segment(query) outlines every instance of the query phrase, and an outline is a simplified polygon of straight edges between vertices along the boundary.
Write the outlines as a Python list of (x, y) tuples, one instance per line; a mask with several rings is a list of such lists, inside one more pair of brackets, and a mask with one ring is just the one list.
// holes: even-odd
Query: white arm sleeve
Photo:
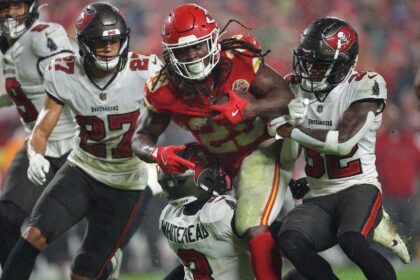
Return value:
[(367, 117), (365, 122), (358, 132), (345, 142), (340, 143), (338, 142), (339, 136), (339, 131), (329, 131), (326, 137), (325, 141), (318, 140), (304, 133), (297, 128), (292, 129), (291, 138), (305, 146), (326, 154), (341, 155), (339, 156), (347, 155), (351, 150), (362, 138), (372, 125), (375, 117), (373, 112), (368, 112)]

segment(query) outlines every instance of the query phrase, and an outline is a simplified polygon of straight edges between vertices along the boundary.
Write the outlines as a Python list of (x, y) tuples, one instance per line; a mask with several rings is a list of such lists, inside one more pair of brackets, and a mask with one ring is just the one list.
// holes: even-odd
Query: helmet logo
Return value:
[(343, 26), (332, 35), (328, 37), (323, 36), (324, 41), (334, 50), (339, 49), (340, 52), (344, 52), (348, 50), (353, 44), (353, 43), (357, 41), (357, 34), (352, 30), (346, 26)]
[(206, 21), (208, 24), (215, 23), (215, 20), (211, 18), (207, 13), (206, 16)]
[(95, 13), (89, 10), (86, 10), (82, 12), (82, 13), (79, 17), (77, 21), (76, 26), (77, 30), (82, 31), (92, 19)]
[(103, 31), (103, 32), (102, 36), (105, 37), (119, 35), (121, 34), (119, 29), (114, 29), (112, 30), (107, 30)]

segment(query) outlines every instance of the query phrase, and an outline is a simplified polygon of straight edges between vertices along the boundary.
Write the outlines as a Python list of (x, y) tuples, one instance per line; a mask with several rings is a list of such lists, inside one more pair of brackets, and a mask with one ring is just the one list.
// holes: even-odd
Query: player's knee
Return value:
[(34, 247), (40, 250), (40, 251), (44, 251), (47, 247), (48, 246), (48, 242), (47, 237), (43, 234), (41, 230), (35, 227), (31, 226), (28, 226), (22, 235), (22, 237)]
[(303, 236), (299, 232), (295, 231), (287, 231), (281, 234), (280, 234), (276, 241), (277, 241), (277, 245), (281, 253), (289, 259), (292, 260), (297, 261), (303, 258), (306, 251), (309, 246), (309, 244)]
[(245, 234), (246, 238), (250, 240), (251, 239), (268, 231), (270, 231), (269, 230), (268, 226), (264, 226), (260, 225), (261, 226), (256, 226), (249, 228), (245, 231)]

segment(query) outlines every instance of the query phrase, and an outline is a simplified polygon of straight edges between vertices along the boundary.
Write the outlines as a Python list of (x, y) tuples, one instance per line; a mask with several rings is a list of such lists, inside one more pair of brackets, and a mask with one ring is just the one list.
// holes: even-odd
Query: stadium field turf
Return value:
[[(345, 268), (335, 269), (334, 270), (338, 277), (343, 280), (364, 280), (366, 279), (363, 274), (358, 268), (354, 267)], [(410, 280), (419, 279), (420, 271), (420, 266), (418, 265), (415, 266), (400, 267), (396, 269), (397, 275), (398, 280)], [(142, 274), (144, 275), (140, 275), (124, 276), (120, 277), (120, 280), (159, 280), (163, 279), (164, 275), (162, 274), (150, 274), (146, 275)]]

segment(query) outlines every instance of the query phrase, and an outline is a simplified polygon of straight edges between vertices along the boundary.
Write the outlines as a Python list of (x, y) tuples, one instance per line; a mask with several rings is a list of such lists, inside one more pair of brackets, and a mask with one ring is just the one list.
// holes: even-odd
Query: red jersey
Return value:
[[(194, 96), (183, 96), (179, 89), (174, 85), (167, 78), (162, 75), (154, 89), (152, 90), (153, 85), (156, 80), (156, 75), (150, 78), (147, 84), (145, 100), (148, 108), (156, 112), (162, 112), (170, 114), (173, 120), (182, 127), (190, 131), (199, 143), (203, 144), (208, 150), (219, 158), (224, 168), (231, 176), (235, 176), (243, 159), (253, 151), (262, 142), (271, 137), (267, 134), (266, 121), (258, 117), (252, 118), (234, 126), (223, 124), (210, 119), (216, 113), (208, 108), (210, 104), (209, 99), (214, 97), (216, 100), (230, 90), (244, 91), (248, 90), (253, 81), (261, 63), (261, 59), (257, 57), (249, 57), (236, 54), (231, 51), (221, 51), (220, 55), (221, 59), (225, 59), (229, 61), (232, 67), (230, 74), (226, 81), (216, 90), (212, 91), (208, 97), (201, 93)], [(236, 38), (244, 40), (259, 48), (259, 43), (254, 37), (247, 35), (237, 35)], [(213, 79), (211, 75), (207, 80), (211, 85)], [(237, 50), (241, 52), (247, 52), (246, 50)]]

